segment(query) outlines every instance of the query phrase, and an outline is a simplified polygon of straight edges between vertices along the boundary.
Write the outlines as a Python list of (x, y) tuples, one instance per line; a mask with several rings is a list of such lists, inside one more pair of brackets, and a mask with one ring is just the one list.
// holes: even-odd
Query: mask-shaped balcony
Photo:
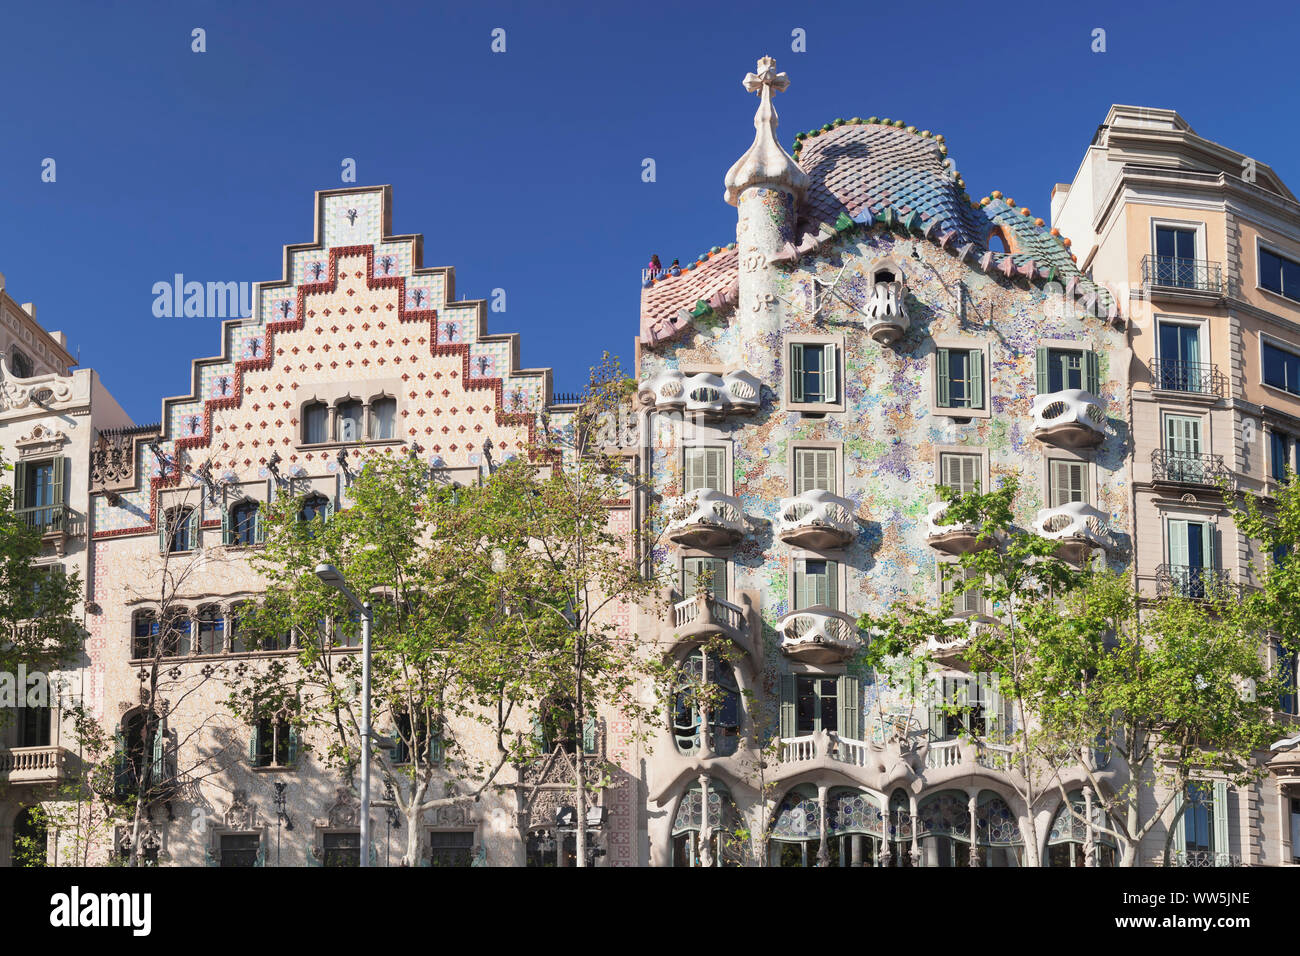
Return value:
[(909, 329), (910, 321), (906, 306), (907, 288), (902, 281), (877, 282), (867, 303), (865, 324), (868, 334), (876, 341), (887, 346), (898, 340)]
[(748, 656), (751, 666), (756, 666), (758, 662), (751, 638), (751, 609), (747, 597), (743, 598), (745, 606), (734, 604), (705, 592), (701, 592), (689, 598), (673, 603), (673, 647), (697, 644), (719, 635), (729, 640)]
[(950, 501), (933, 502), (928, 508), (927, 531), (927, 543), (936, 550), (951, 555), (959, 555), (989, 546), (991, 542), (978, 540), (980, 529), (978, 524), (949, 522), (946, 515)]
[(854, 516), (856, 503), (821, 489), (813, 489), (796, 496), (782, 499), (777, 525), (777, 533), (781, 540), (796, 547), (818, 549), (832, 549), (847, 546), (856, 536), (858, 530)]
[(1057, 507), (1039, 510), (1033, 525), (1035, 532), (1042, 537), (1059, 543), (1059, 554), (1063, 559), (1077, 563), (1095, 548), (1109, 548), (1111, 540), (1108, 516), (1103, 512), (1083, 502), (1070, 502)]
[(927, 649), (936, 661), (950, 667), (961, 670), (965, 669), (963, 656), (973, 637), (981, 631), (997, 625), (996, 619), (982, 614), (974, 614), (967, 616), (956, 616), (945, 620), (944, 624), (957, 625), (964, 625), (961, 632), (954, 635), (932, 636), (927, 640)]
[(710, 373), (699, 373), (687, 376), (677, 369), (666, 369), (642, 385), (639, 394), (640, 401), (661, 411), (678, 410), (708, 418), (720, 418), (730, 414), (740, 414), (755, 411), (760, 405), (760, 382), (746, 371), (730, 371), (721, 376)]
[(749, 524), (738, 499), (712, 489), (703, 488), (671, 500), (665, 505), (669, 521), (665, 532), (669, 540), (686, 547), (713, 548), (735, 544), (748, 530)]
[(1106, 420), (1105, 401), (1082, 389), (1069, 389), (1035, 396), (1031, 407), (1034, 437), (1045, 443), (1067, 448), (1094, 447), (1105, 439)]
[(850, 615), (825, 605), (816, 605), (786, 614), (776, 625), (781, 637), (781, 649), (789, 658), (804, 663), (818, 665), (841, 663), (856, 655), (865, 646), (859, 634), (856, 622)]

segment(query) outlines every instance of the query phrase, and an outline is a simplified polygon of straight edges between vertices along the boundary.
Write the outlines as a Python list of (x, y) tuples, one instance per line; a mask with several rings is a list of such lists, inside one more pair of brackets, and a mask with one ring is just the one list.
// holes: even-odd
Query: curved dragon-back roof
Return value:
[[(796, 137), (793, 155), (810, 180), (806, 196), (799, 204), (798, 236), (777, 259), (791, 265), (851, 229), (879, 224), (919, 234), (984, 271), (1034, 282), (1056, 281), (1088, 305), (1095, 303), (1099, 312), (1115, 319), (1118, 310), (1112, 297), (1080, 272), (1069, 250), (1069, 241), (996, 190), (978, 202), (972, 201), (940, 135), (903, 126), (902, 121), (875, 118), (840, 120)], [(724, 249), (715, 248), (676, 274), (648, 281), (642, 295), (642, 339), (649, 345), (678, 337), (697, 318), (734, 302), (739, 283), (734, 243)], [(989, 243), (993, 235), (1000, 236), (1009, 252), (990, 250)]]

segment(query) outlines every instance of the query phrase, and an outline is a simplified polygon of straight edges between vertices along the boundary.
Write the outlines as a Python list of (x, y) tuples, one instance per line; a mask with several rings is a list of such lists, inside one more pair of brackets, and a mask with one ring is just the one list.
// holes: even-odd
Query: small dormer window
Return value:
[(11, 350), (11, 362), (13, 375), (17, 378), (29, 378), (34, 376), (34, 367), (30, 358), (22, 351), (16, 347)]

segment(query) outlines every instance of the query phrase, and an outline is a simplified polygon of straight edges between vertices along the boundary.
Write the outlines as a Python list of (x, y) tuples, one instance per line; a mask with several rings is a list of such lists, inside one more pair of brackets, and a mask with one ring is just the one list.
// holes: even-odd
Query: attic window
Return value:
[(1000, 226), (995, 226), (989, 233), (986, 244), (988, 249), (996, 253), (1008, 254), (1014, 252), (1011, 242), (1004, 228)]

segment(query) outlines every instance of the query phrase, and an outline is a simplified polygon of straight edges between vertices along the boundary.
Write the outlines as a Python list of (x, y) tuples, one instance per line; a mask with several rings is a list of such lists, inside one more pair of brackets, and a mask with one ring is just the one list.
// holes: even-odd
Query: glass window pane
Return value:
[(371, 406), (371, 416), (370, 439), (375, 440), (389, 440), (395, 438), (396, 399), (376, 399)]

